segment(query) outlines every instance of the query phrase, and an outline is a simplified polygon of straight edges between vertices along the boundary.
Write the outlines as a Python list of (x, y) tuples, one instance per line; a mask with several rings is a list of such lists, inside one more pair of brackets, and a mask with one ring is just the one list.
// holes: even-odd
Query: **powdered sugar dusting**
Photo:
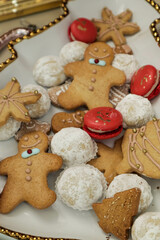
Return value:
[(146, 212), (138, 217), (135, 221), (132, 227), (132, 240), (159, 240), (160, 238), (160, 212)]
[(116, 54), (112, 64), (112, 66), (121, 70), (125, 72), (126, 78), (126, 83), (130, 83), (131, 79), (131, 78), (133, 75), (138, 69), (140, 67), (138, 62), (133, 55), (125, 54)]
[(38, 91), (41, 95), (40, 99), (34, 104), (31, 104), (26, 106), (29, 112), (29, 114), (32, 118), (36, 118), (41, 117), (47, 113), (50, 108), (51, 104), (51, 102), (48, 93), (43, 87), (37, 85), (31, 84), (27, 84), (22, 90), (22, 92), (34, 92), (35, 90), (39, 90)]
[(133, 94), (129, 94), (125, 97), (117, 104), (116, 109), (116, 110), (120, 111), (123, 117), (123, 127), (126, 128), (133, 128), (140, 127), (144, 125), (153, 118), (155, 114), (154, 113), (152, 106), (150, 102), (147, 98)]
[(59, 198), (66, 204), (71, 207), (75, 209), (82, 210), (87, 210), (92, 209), (92, 204), (104, 198), (104, 193), (107, 187), (107, 183), (102, 173), (97, 169), (92, 166), (88, 165), (78, 165), (80, 166), (76, 166), (68, 168), (61, 173), (56, 182), (56, 191), (58, 195)]
[(61, 130), (57, 133), (54, 136), (51, 142), (51, 148), (52, 152), (62, 157), (63, 159), (63, 164), (68, 167), (76, 164), (85, 163), (89, 161), (95, 157), (98, 150), (97, 145), (94, 140), (92, 140), (90, 136), (84, 131), (83, 130), (78, 128), (71, 127), (69, 128), (65, 128)]
[(61, 65), (65, 65), (71, 62), (79, 61), (83, 59), (84, 57), (84, 53), (86, 49), (88, 46), (88, 44), (78, 41), (72, 41), (74, 42), (70, 42), (63, 46), (60, 52), (60, 55), (59, 55), (61, 63), (63, 64)]
[(1, 126), (0, 129), (0, 140), (7, 140), (14, 136), (15, 134), (19, 129), (20, 128), (21, 122), (18, 121), (12, 118), (9, 118), (5, 125)]
[(48, 87), (56, 86), (64, 82), (66, 77), (65, 78), (64, 70), (58, 57), (56, 56), (44, 56), (37, 61), (33, 69), (33, 76), (36, 82), (43, 86)]

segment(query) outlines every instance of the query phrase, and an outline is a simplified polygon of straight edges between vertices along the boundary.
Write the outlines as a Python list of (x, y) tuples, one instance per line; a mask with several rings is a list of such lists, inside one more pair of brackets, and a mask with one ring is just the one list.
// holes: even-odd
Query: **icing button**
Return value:
[(88, 90), (89, 89), (91, 91), (95, 90), (94, 89), (94, 87), (93, 86), (89, 86)]
[(97, 70), (95, 69), (93, 69), (92, 73), (95, 74), (97, 73)]
[(32, 164), (31, 160), (30, 162), (29, 160), (27, 163), (28, 166), (31, 166)]
[(30, 176), (26, 176), (25, 180), (26, 178), (26, 181), (31, 181), (32, 179), (32, 177)]
[(91, 78), (91, 82), (94, 82), (92, 83), (96, 82), (96, 79), (95, 78)]
[(25, 171), (28, 175), (31, 171), (28, 167)]

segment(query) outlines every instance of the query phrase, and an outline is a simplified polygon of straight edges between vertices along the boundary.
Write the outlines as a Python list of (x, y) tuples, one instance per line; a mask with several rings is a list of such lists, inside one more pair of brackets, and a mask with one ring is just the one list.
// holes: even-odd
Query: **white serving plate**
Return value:
[[(3, 88), (8, 81), (13, 77), (17, 78), (22, 86), (23, 86), (29, 83), (34, 83), (32, 72), (33, 66), (37, 59), (46, 55), (58, 55), (63, 45), (69, 41), (67, 34), (68, 27), (73, 20), (79, 17), (86, 17), (90, 19), (95, 18), (101, 18), (101, 9), (106, 6), (112, 10), (114, 14), (118, 14), (128, 8), (133, 11), (133, 17), (132, 21), (138, 23), (141, 29), (141, 31), (133, 36), (127, 37), (127, 43), (132, 49), (136, 58), (141, 65), (150, 64), (158, 68), (159, 68), (160, 50), (153, 37), (149, 29), (150, 24), (159, 16), (158, 12), (149, 4), (144, 0), (77, 0), (68, 4), (71, 13), (62, 21), (44, 32), (28, 40), (24, 40), (15, 46), (18, 53), (18, 59), (11, 64), (0, 73), (0, 88)], [(5, 215), (0, 214), (0, 226), (14, 231), (35, 236), (39, 236), (49, 238), (74, 238), (84, 240), (106, 240), (106, 236), (100, 228), (97, 222), (98, 220), (95, 214), (92, 210), (79, 212), (66, 206), (58, 200), (49, 208), (44, 210), (38, 210), (33, 208), (26, 203), (22, 203), (14, 210), (10, 213)], [(13, 139), (6, 141), (0, 141), (0, 160), (17, 153), (17, 142)], [(159, 198), (160, 200), (160, 192), (157, 188), (160, 184), (160, 180), (156, 180), (146, 179), (151, 184), (154, 197), (153, 203), (147, 211), (160, 211)], [(152, 102), (157, 118), (160, 118), (160, 95), (152, 101)], [(49, 121), (53, 114), (62, 110), (52, 106), (48, 114), (41, 119)], [(50, 174), (48, 179), (50, 188), (54, 188), (54, 182), (58, 174)], [(113, 146), (114, 140), (105, 140), (106, 145)], [(0, 239), (11, 239), (6, 235), (0, 234)], [(112, 236), (110, 240), (117, 239)]]

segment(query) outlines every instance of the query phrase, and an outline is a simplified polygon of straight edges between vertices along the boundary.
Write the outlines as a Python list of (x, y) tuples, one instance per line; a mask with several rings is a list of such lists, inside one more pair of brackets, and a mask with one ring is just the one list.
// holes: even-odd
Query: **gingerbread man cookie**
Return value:
[(68, 109), (74, 109), (80, 106), (85, 105), (90, 109), (97, 107), (103, 106), (108, 107), (112, 107), (112, 105), (109, 101), (109, 91), (112, 86), (116, 86), (123, 85), (126, 79), (124, 72), (115, 68), (111, 66), (114, 56), (113, 50), (110, 46), (103, 42), (96, 42), (88, 46), (85, 52), (84, 60), (71, 63), (67, 64), (64, 68), (66, 75), (73, 77), (73, 81), (66, 92), (62, 93), (58, 96), (58, 101), (63, 108)]
[(54, 154), (49, 153), (45, 153), (48, 147), (48, 139), (45, 133), (39, 132), (33, 132), (23, 136), (20, 140), (18, 146), (18, 153), (14, 156), (9, 157), (5, 159), (0, 162), (0, 174), (8, 176), (7, 182), (0, 196), (0, 213), (7, 213), (11, 211), (18, 205), (23, 201), (27, 202), (34, 207), (40, 209), (46, 208), (53, 204), (56, 199), (56, 193), (48, 188), (47, 177), (48, 173), (52, 171), (57, 171), (61, 167), (62, 163), (62, 158)]
[(60, 112), (53, 115), (52, 120), (52, 129), (55, 134), (57, 132), (64, 128), (73, 127), (82, 128), (83, 126), (84, 116), (87, 111), (88, 110), (82, 111), (80, 110), (72, 113)]

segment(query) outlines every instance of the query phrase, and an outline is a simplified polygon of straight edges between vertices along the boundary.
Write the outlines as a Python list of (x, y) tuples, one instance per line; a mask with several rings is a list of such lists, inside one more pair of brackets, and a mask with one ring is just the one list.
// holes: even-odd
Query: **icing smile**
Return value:
[(109, 53), (101, 57), (99, 56), (94, 55), (92, 52), (89, 52), (90, 55), (95, 58), (102, 59), (110, 56), (110, 54)]
[(31, 148), (36, 146), (43, 141), (39, 139), (37, 142), (31, 145), (21, 145), (22, 148)]

